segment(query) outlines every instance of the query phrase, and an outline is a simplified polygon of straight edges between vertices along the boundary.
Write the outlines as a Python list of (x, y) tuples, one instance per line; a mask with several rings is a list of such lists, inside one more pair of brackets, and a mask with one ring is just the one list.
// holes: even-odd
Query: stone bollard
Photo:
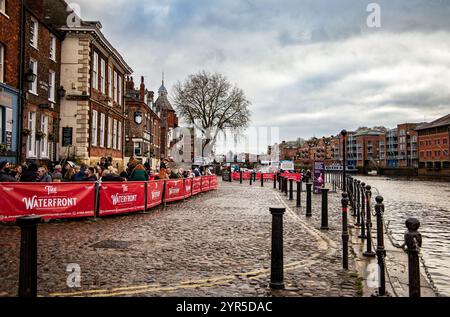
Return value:
[(312, 188), (313, 184), (309, 183), (307, 185), (306, 183), (307, 191), (307, 199), (306, 204), (307, 202), (306, 209), (306, 217), (312, 217)]
[(385, 296), (386, 294), (385, 263), (384, 259), (385, 259), (386, 254), (384, 246), (384, 233), (383, 220), (384, 206), (383, 201), (384, 201), (383, 197), (379, 196), (375, 198), (377, 203), (375, 208), (377, 219), (377, 246), (376, 250), (377, 260), (379, 267), (379, 282), (378, 296)]
[(365, 191), (365, 187), (366, 185), (363, 181), (360, 188), (361, 192), (361, 233), (359, 236), (359, 238), (363, 240), (367, 238), (365, 231), (365, 217), (366, 203), (365, 196), (366, 198)]
[(293, 199), (293, 179), (289, 179), (289, 200), (292, 201)]
[(297, 182), (297, 187), (296, 202), (296, 206), (297, 208), (301, 207), (301, 188), (302, 182), (300, 181)]
[(372, 243), (371, 228), (372, 230), (371, 214), (372, 210), (371, 205), (371, 197), (372, 199), (371, 186), (367, 184), (366, 189), (366, 224), (367, 238), (366, 240), (367, 244), (367, 248), (366, 252), (363, 253), (364, 256), (369, 257), (375, 257), (376, 254), (373, 252), (372, 247)]
[(272, 241), (271, 264), (271, 275), (270, 288), (272, 289), (279, 290), (285, 288), (284, 281), (284, 271), (283, 248), (283, 216), (286, 211), (286, 208), (269, 208), (272, 215)]
[(18, 218), (16, 223), (21, 229), (20, 259), (19, 284), (18, 297), (34, 298), (37, 297), (37, 225), (41, 220), (41, 218), (36, 216), (27, 216)]
[(419, 250), (422, 246), (422, 237), (418, 230), (420, 227), (420, 223), (417, 219), (413, 218), (409, 218), (406, 222), (407, 231), (404, 237), (405, 239), (406, 251), (408, 255), (408, 263), (409, 285), (409, 297), (421, 297), (420, 282)]
[(328, 223), (328, 197), (329, 189), (323, 188), (321, 189), (322, 193), (322, 209), (321, 228), (323, 230), (329, 230)]
[(348, 270), (348, 243), (349, 239), (348, 226), (348, 206), (349, 202), (347, 193), (344, 192), (342, 195), (343, 198), (341, 202), (342, 204), (342, 255), (342, 259), (343, 269)]

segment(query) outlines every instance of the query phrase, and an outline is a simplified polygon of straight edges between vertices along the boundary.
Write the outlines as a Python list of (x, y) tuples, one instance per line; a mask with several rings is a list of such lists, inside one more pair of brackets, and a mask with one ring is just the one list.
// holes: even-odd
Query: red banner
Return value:
[(196, 195), (200, 193), (202, 190), (201, 184), (202, 180), (202, 178), (201, 177), (197, 177), (193, 179), (192, 190), (192, 195)]
[(191, 197), (192, 195), (192, 186), (193, 180), (192, 178), (189, 178), (185, 179), (185, 184), (184, 197), (187, 198)]
[(210, 176), (210, 188), (211, 190), (215, 190), (218, 189), (218, 180), (216, 175), (212, 175), (214, 176)]
[(201, 186), (202, 192), (206, 192), (210, 190), (210, 180), (209, 176), (203, 176), (202, 179), (202, 188)]
[(0, 186), (0, 221), (4, 222), (11, 221), (15, 221), (16, 217), (31, 215), (37, 215), (44, 219), (65, 218), (88, 217), (93, 217), (95, 208), (95, 183), (89, 183), (2, 183)]
[(179, 179), (175, 180), (168, 180), (166, 181), (166, 185), (164, 199), (165, 202), (171, 202), (181, 200), (185, 199), (184, 198), (184, 184), (183, 179)]
[(302, 179), (302, 175), (299, 173), (282, 173), (281, 176), (286, 178), (287, 176), (288, 180), (293, 179), (295, 181), (301, 181)]
[(163, 200), (164, 180), (158, 180), (156, 181), (152, 181), (148, 182), (147, 189), (147, 209), (149, 209), (157, 206), (161, 204), (162, 204)]
[(100, 191), (100, 206), (99, 215), (101, 216), (139, 211), (143, 211), (145, 204), (145, 182), (134, 182), (114, 183), (110, 183), (102, 183)]

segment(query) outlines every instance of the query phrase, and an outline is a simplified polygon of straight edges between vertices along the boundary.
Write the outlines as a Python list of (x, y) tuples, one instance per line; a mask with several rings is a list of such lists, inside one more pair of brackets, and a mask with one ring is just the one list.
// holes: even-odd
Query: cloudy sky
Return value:
[(247, 97), (252, 103), (252, 127), (278, 127), (281, 141), (337, 134), (343, 127), (351, 130), (363, 126), (382, 125), (393, 128), (397, 123), (431, 121), (450, 112), (450, 0), (393, 0), (376, 2), (381, 9), (381, 27), (369, 27), (367, 6), (374, 1), (354, 0), (169, 0), (77, 0), (83, 19), (102, 21), (104, 33), (122, 54), (135, 72), (135, 77), (143, 75), (151, 89), (156, 90), (160, 87), (162, 70), (166, 75), (166, 85), (169, 91), (175, 82), (201, 70), (221, 73), (245, 91)]

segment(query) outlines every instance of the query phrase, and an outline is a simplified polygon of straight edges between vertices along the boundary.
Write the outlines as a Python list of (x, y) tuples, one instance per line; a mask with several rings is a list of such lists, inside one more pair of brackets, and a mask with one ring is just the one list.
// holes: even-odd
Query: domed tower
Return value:
[(158, 91), (158, 97), (155, 103), (156, 111), (160, 114), (161, 124), (161, 142), (160, 146), (161, 152), (161, 159), (165, 159), (169, 157), (169, 149), (170, 145), (167, 140), (170, 140), (171, 133), (174, 128), (178, 127), (178, 119), (174, 110), (168, 98), (168, 92), (164, 84), (164, 74), (163, 72), (162, 84)]

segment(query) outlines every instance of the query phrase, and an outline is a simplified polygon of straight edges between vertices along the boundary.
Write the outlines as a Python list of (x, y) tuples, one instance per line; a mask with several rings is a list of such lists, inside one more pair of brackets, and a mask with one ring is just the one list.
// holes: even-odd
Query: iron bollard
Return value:
[(348, 270), (348, 243), (349, 239), (348, 226), (348, 206), (349, 202), (347, 193), (344, 192), (342, 195), (343, 198), (341, 202), (342, 204), (342, 257), (343, 269)]
[(352, 179), (351, 187), (352, 197), (352, 216), (355, 217), (357, 216), (357, 212), (356, 193), (355, 188), (356, 190), (356, 184), (357, 180), (353, 178)]
[(20, 297), (33, 298), (37, 297), (37, 225), (41, 220), (41, 218), (37, 216), (28, 216), (17, 218), (17, 224), (21, 229), (20, 259), (19, 283), (18, 296)]
[(269, 208), (272, 215), (272, 242), (271, 265), (271, 275), (270, 288), (278, 290), (285, 288), (284, 281), (284, 272), (283, 249), (283, 216), (286, 211), (286, 208)]
[(300, 181), (297, 182), (297, 187), (296, 206), (297, 208), (301, 207), (301, 188), (302, 182)]
[(355, 226), (360, 227), (361, 225), (361, 197), (360, 190), (361, 182), (359, 179), (356, 183), (355, 187), (356, 193), (356, 199), (357, 217), (357, 221), (355, 225)]
[(371, 217), (371, 194), (372, 196), (371, 190), (371, 186), (367, 184), (366, 189), (366, 218), (367, 244), (367, 248), (366, 252), (363, 253), (364, 256), (369, 257), (375, 257), (376, 254), (373, 252), (372, 247), (372, 243), (371, 230), (372, 226)]
[(244, 172), (240, 171), (240, 184), (243, 184), (243, 173)]
[(409, 297), (421, 297), (420, 282), (419, 252), (419, 250), (422, 246), (422, 237), (418, 230), (420, 227), (420, 221), (414, 218), (409, 218), (406, 222), (407, 231), (404, 237), (405, 239), (406, 251), (408, 255), (408, 261), (409, 283)]
[(365, 230), (365, 209), (366, 211), (365, 188), (366, 185), (363, 181), (360, 188), (361, 192), (361, 233), (359, 236), (362, 240), (367, 239), (366, 233)]
[(386, 294), (385, 266), (384, 261), (386, 254), (384, 246), (384, 235), (383, 220), (384, 206), (383, 201), (384, 201), (383, 197), (379, 196), (375, 198), (377, 203), (375, 209), (377, 217), (377, 245), (376, 252), (379, 268), (379, 282), (380, 282), (379, 286), (378, 295), (381, 296), (385, 296)]
[(261, 187), (264, 187), (264, 177), (262, 172), (260, 177), (261, 179)]
[(256, 172), (252, 172), (254, 173), (252, 174), (254, 179), (254, 183), (256, 184), (257, 178), (257, 173)]
[(289, 200), (292, 201), (293, 199), (293, 179), (289, 179)]
[(322, 214), (321, 229), (324, 230), (329, 230), (328, 223), (328, 197), (329, 189), (323, 188), (321, 189), (322, 193)]
[(274, 189), (276, 189), (277, 183), (277, 175), (276, 174), (272, 175), (274, 176), (273, 180), (274, 180), (273, 186), (274, 184)]
[(284, 192), (287, 197), (288, 195), (288, 178), (286, 178), (288, 177), (284, 178)]
[(250, 186), (252, 186), (253, 178), (252, 174), (250, 174)]
[(306, 209), (306, 217), (312, 217), (312, 188), (313, 184), (309, 183), (307, 185), (306, 183), (307, 191), (307, 199), (306, 204), (307, 202)]
[(280, 174), (278, 177), (278, 183), (280, 192), (282, 192), (282, 182), (283, 184), (282, 180), (282, 176)]

